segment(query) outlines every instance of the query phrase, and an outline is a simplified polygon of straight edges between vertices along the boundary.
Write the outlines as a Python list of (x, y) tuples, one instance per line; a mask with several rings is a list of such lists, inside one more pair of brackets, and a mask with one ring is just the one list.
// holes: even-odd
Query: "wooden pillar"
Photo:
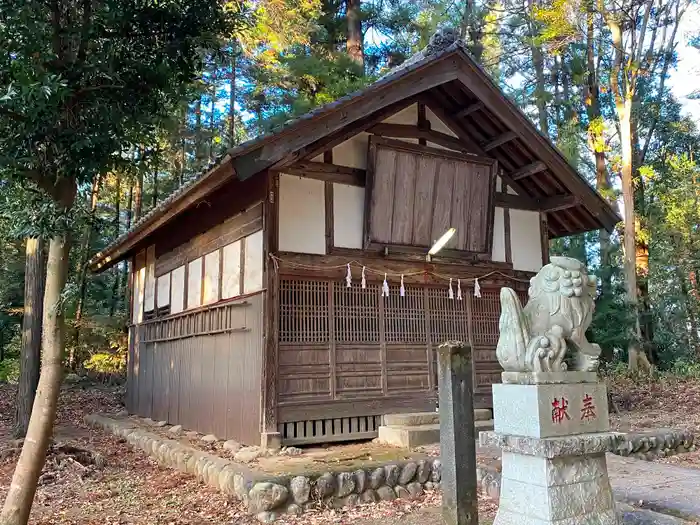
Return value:
[(440, 445), (442, 468), (442, 512), (446, 525), (478, 525), (475, 430), (474, 419), (472, 369), (472, 348), (466, 344), (458, 341), (448, 341), (438, 347), (438, 367), (440, 426)]
[(277, 411), (277, 386), (279, 330), (279, 274), (275, 262), (270, 256), (277, 252), (278, 240), (279, 174), (271, 171), (268, 175), (268, 181), (263, 219), (264, 237), (264, 280), (266, 288), (264, 296), (264, 312), (263, 365), (262, 376), (261, 445), (265, 448), (281, 448), (281, 436), (278, 430)]
[(542, 248), (542, 262), (543, 266), (549, 264), (549, 232), (548, 227), (547, 212), (540, 212), (540, 228)]

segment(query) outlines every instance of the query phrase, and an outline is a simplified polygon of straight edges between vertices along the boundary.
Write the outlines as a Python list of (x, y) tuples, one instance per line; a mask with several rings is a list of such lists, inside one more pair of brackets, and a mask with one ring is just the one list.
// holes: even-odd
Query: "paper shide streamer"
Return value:
[(384, 279), (382, 286), (382, 296), (387, 297), (389, 296), (389, 286), (387, 280), (387, 275), (385, 272)]

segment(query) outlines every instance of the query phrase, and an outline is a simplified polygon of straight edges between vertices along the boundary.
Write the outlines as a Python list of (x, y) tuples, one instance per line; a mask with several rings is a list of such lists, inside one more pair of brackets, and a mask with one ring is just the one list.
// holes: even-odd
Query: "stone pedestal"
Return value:
[(479, 440), (483, 446), (497, 447), (502, 450), (502, 481), (498, 513), (494, 525), (616, 525), (622, 523), (616, 511), (608, 477), (605, 453), (613, 449), (620, 438), (609, 430), (606, 390), (604, 384), (589, 382), (532, 384), (532, 374), (523, 380), (524, 384), (514, 384), (514, 377), (511, 373), (510, 384), (493, 385), (495, 431), (482, 433)]

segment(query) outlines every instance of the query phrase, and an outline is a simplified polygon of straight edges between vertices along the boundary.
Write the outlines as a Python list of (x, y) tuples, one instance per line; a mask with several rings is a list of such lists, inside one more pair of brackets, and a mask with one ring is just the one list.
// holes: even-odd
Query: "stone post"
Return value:
[(458, 341), (449, 341), (438, 347), (438, 372), (440, 431), (440, 445), (442, 469), (442, 512), (447, 525), (478, 525), (476, 462), (474, 414), (472, 390), (472, 352), (470, 346)]

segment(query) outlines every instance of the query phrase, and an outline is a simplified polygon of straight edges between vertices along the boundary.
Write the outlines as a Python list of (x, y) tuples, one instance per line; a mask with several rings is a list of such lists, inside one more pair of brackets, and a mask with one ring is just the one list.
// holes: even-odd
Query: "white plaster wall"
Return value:
[(412, 104), (414, 105), (408, 107), (384, 120), (385, 123), (400, 124), (416, 125), (418, 120), (417, 104)]
[(333, 163), (338, 165), (361, 169), (366, 169), (367, 165), (367, 153), (369, 137), (368, 133), (364, 132), (354, 136), (338, 145), (333, 148)]
[(223, 247), (222, 252), (223, 261), (222, 290), (222, 299), (227, 299), (240, 295), (240, 269), (241, 247), (242, 240), (239, 240)]
[(532, 271), (535, 272), (542, 268), (542, 254), (540, 230), (540, 221), (539, 212), (511, 209), (510, 211), (511, 227), (511, 253), (514, 270)]
[(502, 180), (500, 176), (497, 176), (496, 179), (496, 191), (500, 192), (502, 189)]
[(188, 263), (187, 296), (187, 309), (194, 308), (201, 305), (202, 277), (202, 270), (203, 258), (200, 257)]
[(219, 290), (220, 256), (220, 250), (217, 250), (208, 254), (204, 257), (204, 281), (203, 285), (204, 289), (203, 300), (203, 304), (210, 304), (218, 301)]
[(365, 188), (340, 184), (334, 184), (333, 188), (334, 228), (334, 246), (346, 248), (362, 249), (363, 245), (363, 231), (365, 196)]
[[(263, 287), (263, 231), (261, 230), (245, 238), (244, 286), (244, 294), (260, 291)], [(324, 229), (324, 237), (325, 235), (325, 227)]]
[(432, 130), (447, 134), (457, 138), (457, 135), (441, 120), (428, 108), (426, 108), (426, 118), (430, 121)]
[(323, 181), (281, 174), (279, 184), (279, 250), (284, 251), (302, 253), (325, 254), (326, 250), (325, 229), (325, 194)]
[(171, 271), (171, 314), (182, 312), (184, 309), (185, 272), (185, 266), (183, 265)]
[(502, 262), (506, 262), (505, 251), (505, 240), (504, 217), (504, 209), (496, 206), (494, 215), (493, 236), (492, 259), (493, 261)]
[(160, 308), (169, 305), (170, 301), (170, 295), (171, 273), (168, 273), (157, 278), (157, 307)]

